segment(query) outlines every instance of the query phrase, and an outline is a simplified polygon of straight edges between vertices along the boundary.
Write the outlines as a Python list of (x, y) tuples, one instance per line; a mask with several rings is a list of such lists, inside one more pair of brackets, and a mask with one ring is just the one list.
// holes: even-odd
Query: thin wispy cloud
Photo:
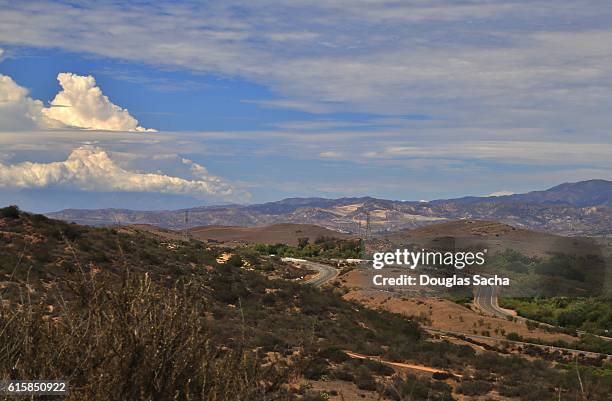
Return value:
[(611, 78), (610, 64), (612, 52), (606, 44), (612, 40), (612, 29), (605, 19), (612, 15), (609, 3), (596, 1), (587, 8), (547, 1), (533, 3), (477, 2), (461, 4), (449, 1), (425, 2), (327, 2), (319, 4), (308, 2), (265, 2), (247, 3), (228, 1), (203, 5), (160, 2), (145, 8), (121, 4), (103, 4), (82, 8), (63, 3), (34, 2), (27, 5), (7, 4), (0, 20), (0, 41), (89, 52), (105, 56), (180, 67), (220, 75), (246, 78), (271, 87), (286, 99), (262, 101), (262, 104), (316, 111), (355, 110), (385, 114), (397, 114), (427, 111), (436, 103), (456, 113), (503, 113), (506, 108), (552, 111), (561, 116), (570, 111), (592, 113), (599, 111), (601, 104), (611, 102), (610, 91), (597, 87)]
[[(296, 188), (322, 188), (322, 183), (336, 188), (370, 188), (379, 195), (410, 197), (400, 190), (406, 177), (433, 192), (413, 195), (430, 199), (457, 191), (484, 194), (506, 190), (535, 189), (565, 181), (588, 178), (610, 178), (612, 83), (612, 4), (602, 0), (591, 1), (589, 5), (540, 0), (535, 2), (505, 1), (371, 1), (337, 0), (315, 3), (303, 1), (213, 1), (208, 3), (159, 1), (145, 6), (129, 3), (88, 3), (87, 7), (53, 1), (0, 2), (0, 46), (15, 54), (57, 49), (63, 56), (80, 58), (78, 79), (65, 76), (57, 97), (32, 97), (22, 76), (4, 72), (0, 84), (0, 142), (15, 161), (27, 160), (34, 152), (39, 159), (47, 144), (62, 151), (42, 159), (62, 162), (66, 154), (90, 140), (110, 154), (126, 150), (143, 156), (141, 170), (146, 171), (147, 155), (174, 153), (181, 156), (160, 170), (173, 177), (175, 167), (192, 168), (180, 160), (205, 160), (206, 167), (234, 182), (269, 183), (279, 193), (293, 179)], [(134, 132), (146, 127), (160, 128), (158, 122), (167, 130), (151, 135)], [(86, 96), (99, 87), (100, 95)], [(101, 83), (90, 81), (89, 75), (98, 77)], [(321, 166), (334, 164), (333, 172)]]

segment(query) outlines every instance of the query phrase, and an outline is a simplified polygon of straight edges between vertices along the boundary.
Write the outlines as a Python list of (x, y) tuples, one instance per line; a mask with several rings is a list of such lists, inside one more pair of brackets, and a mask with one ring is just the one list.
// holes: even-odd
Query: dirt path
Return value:
[(379, 357), (375, 356), (369, 356), (349, 351), (343, 351), (352, 358), (359, 359), (365, 359), (374, 361), (382, 363), (386, 365), (392, 366), (425, 372), (434, 373), (449, 374), (458, 378), (462, 378), (462, 375), (439, 369), (425, 366), (404, 363), (398, 362), (386, 361)]

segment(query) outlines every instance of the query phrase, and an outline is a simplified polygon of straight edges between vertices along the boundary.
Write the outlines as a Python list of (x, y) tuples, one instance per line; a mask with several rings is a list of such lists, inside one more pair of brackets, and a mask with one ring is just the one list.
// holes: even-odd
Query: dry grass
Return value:
[(287, 382), (289, 369), (282, 364), (277, 363), (264, 366), (255, 353), (240, 349), (231, 350), (224, 347), (209, 334), (204, 306), (197, 294), (198, 286), (191, 283), (178, 284), (172, 288), (164, 288), (153, 282), (145, 275), (131, 277), (127, 273), (122, 280), (87, 277), (77, 284), (77, 298), (64, 302), (51, 315), (47, 305), (27, 303), (18, 308), (0, 308), (0, 380), (64, 379), (69, 381), (71, 391), (68, 400), (277, 400), (289, 399), (282, 384)]

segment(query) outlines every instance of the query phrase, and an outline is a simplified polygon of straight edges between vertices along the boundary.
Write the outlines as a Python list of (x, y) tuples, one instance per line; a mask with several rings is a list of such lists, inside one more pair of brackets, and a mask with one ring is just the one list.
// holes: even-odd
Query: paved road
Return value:
[[(505, 318), (509, 316), (515, 317), (498, 306), (497, 288), (493, 286), (479, 286), (475, 294), (474, 300), (476, 305), (486, 313), (499, 317)], [(501, 341), (512, 343), (525, 346), (533, 346), (547, 350), (555, 350), (582, 354), (595, 357), (601, 354), (582, 350), (545, 345), (520, 341), (516, 341), (453, 331), (440, 330), (427, 327), (426, 330), (431, 333), (435, 333), (444, 335), (461, 336), (478, 339)], [(337, 277), (340, 271), (332, 266), (304, 260), (295, 260), (294, 262), (310, 269), (318, 271), (318, 275), (303, 283), (315, 286), (320, 286)]]
[(305, 281), (304, 280), (304, 284), (312, 285), (317, 287), (322, 285), (337, 277), (339, 273), (339, 270), (331, 266), (325, 264), (309, 261), (303, 259), (289, 258), (283, 258), (283, 261), (295, 263), (308, 269), (315, 270), (319, 273), (316, 276)]
[[(476, 307), (486, 314), (496, 317), (504, 318), (511, 317), (517, 321), (525, 322), (530, 319), (510, 313), (502, 308), (498, 304), (498, 295), (497, 297), (498, 288), (494, 286), (486, 286), (484, 287), (478, 287), (474, 295), (474, 303)], [(609, 341), (612, 339), (603, 335), (591, 334), (582, 330), (575, 330), (579, 336), (583, 336), (589, 334), (604, 340)], [(542, 326), (554, 328), (554, 326), (544, 322), (536, 321), (531, 320)]]
[(321, 286), (324, 284), (337, 277), (339, 273), (339, 270), (331, 266), (314, 262), (309, 261), (305, 262), (301, 262), (302, 265), (310, 269), (319, 271), (318, 275), (304, 282), (307, 284), (315, 286)]
[(480, 310), (489, 315), (497, 317), (506, 318), (509, 316), (514, 317), (513, 315), (503, 309), (499, 307), (497, 293), (498, 289), (494, 286), (478, 286), (475, 293), (474, 298), (474, 303)]
[(569, 352), (578, 354), (582, 354), (593, 357), (596, 357), (600, 355), (610, 355), (603, 353), (599, 353), (581, 350), (554, 346), (520, 341), (516, 341), (505, 339), (486, 336), (453, 331), (442, 330), (426, 327), (425, 330), (432, 333), (443, 335), (448, 335), (456, 337), (462, 336), (468, 338), (488, 340), (492, 340), (502, 342), (506, 342), (526, 346), (532, 346), (547, 350), (556, 350)]

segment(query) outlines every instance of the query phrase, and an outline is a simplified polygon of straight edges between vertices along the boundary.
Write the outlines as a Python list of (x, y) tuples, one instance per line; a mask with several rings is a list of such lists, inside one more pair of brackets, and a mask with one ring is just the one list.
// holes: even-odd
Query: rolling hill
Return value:
[(212, 241), (223, 243), (258, 244), (274, 244), (283, 243), (288, 245), (297, 246), (299, 238), (308, 238), (310, 242), (322, 237), (331, 238), (349, 238), (350, 235), (313, 225), (284, 223), (266, 226), (250, 227), (222, 226), (207, 226), (197, 227), (189, 230), (190, 235), (199, 240)]
[(553, 254), (562, 253), (576, 255), (601, 254), (600, 248), (592, 239), (575, 237), (567, 237), (515, 227), (506, 224), (490, 221), (465, 219), (434, 224), (414, 229), (403, 230), (382, 236), (382, 238), (395, 244), (406, 243), (412, 243), (428, 248), (444, 247), (443, 242), (454, 248), (485, 248), (493, 253), (502, 252), (509, 248), (529, 256), (548, 257)]
[(444, 401), (492, 393), (511, 397), (531, 393), (530, 400), (552, 399), (561, 387), (568, 399), (606, 400), (610, 384), (607, 376), (591, 373), (608, 370), (601, 359), (579, 357), (582, 382), (546, 358), (564, 358), (533, 349), (528, 359), (505, 348), (448, 339), (427, 334), (413, 318), (389, 312), (369, 309), (343, 299), (342, 293), (332, 287), (320, 289), (283, 278), (286, 264), (251, 254), (248, 268), (242, 263), (247, 253), (220, 263), (218, 256), (227, 249), (208, 247), (198, 241), (172, 241), (136, 227), (106, 228), (84, 227), (25, 213), (11, 206), (0, 210), (0, 319), (4, 328), (0, 331), (0, 376), (5, 377), (61, 377), (71, 384), (68, 400), (160, 400), (181, 399), (204, 400), (324, 400), (334, 393), (317, 390), (330, 383), (341, 399), (426, 399)]

